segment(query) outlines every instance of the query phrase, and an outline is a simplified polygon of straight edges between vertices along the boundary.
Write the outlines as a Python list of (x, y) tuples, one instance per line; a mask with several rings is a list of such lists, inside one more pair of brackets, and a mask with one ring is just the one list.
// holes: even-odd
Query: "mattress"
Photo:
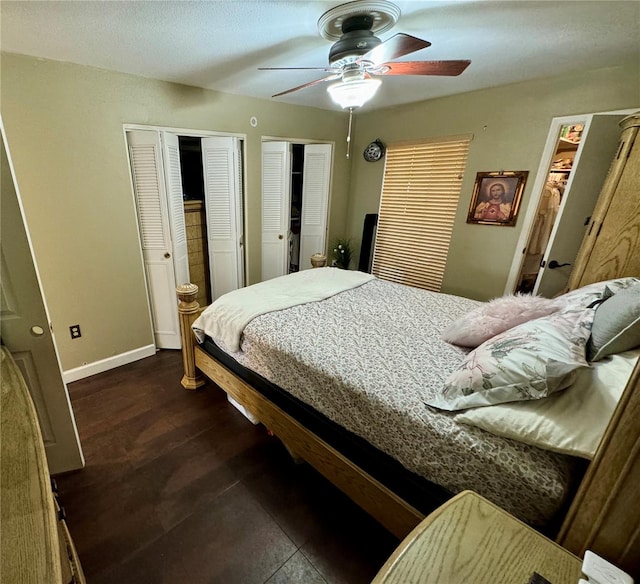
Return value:
[(439, 391), (448, 374), (456, 368), (468, 350), (441, 341), (440, 333), (451, 321), (476, 306), (479, 302), (455, 296), (430, 292), (376, 279), (322, 301), (300, 305), (258, 316), (244, 328), (240, 351), (226, 351), (230, 357), (394, 459), (411, 472), (455, 494), (466, 489), (474, 490), (532, 526), (546, 526), (563, 509), (582, 473), (582, 466), (579, 460), (497, 436), (475, 427), (456, 423), (454, 413), (439, 411), (424, 404)]

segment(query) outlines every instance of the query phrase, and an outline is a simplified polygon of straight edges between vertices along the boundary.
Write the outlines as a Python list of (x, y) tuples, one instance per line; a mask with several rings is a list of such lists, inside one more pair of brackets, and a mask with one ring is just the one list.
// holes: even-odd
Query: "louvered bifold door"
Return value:
[(311, 268), (310, 258), (314, 253), (325, 253), (329, 191), (331, 168), (331, 160), (332, 148), (330, 144), (311, 144), (304, 147), (304, 155), (302, 197), (302, 209), (300, 239), (300, 270)]
[(159, 131), (127, 131), (127, 137), (145, 271), (149, 292), (155, 341), (158, 348), (175, 349), (181, 348), (181, 343), (175, 290), (176, 282), (172, 257), (172, 250), (160, 138)]
[(242, 275), (239, 268), (240, 238), (238, 231), (238, 217), (241, 213), (239, 180), (240, 176), (238, 169), (239, 164), (238, 139), (234, 137), (211, 137), (202, 139), (203, 172), (204, 176), (207, 237), (209, 260), (209, 268), (213, 300), (228, 292), (238, 289), (242, 284)]
[(186, 230), (184, 206), (183, 187), (181, 171), (178, 135), (162, 132), (161, 136), (163, 147), (163, 157), (168, 208), (168, 213), (172, 244), (174, 269), (177, 285), (190, 282), (188, 248)]
[(372, 267), (372, 273), (380, 278), (434, 291), (440, 291), (452, 232), (471, 135), (419, 143), (391, 146), (387, 149), (383, 184)]
[(284, 275), (288, 273), (288, 237), (290, 217), (291, 185), (291, 166), (292, 148), (290, 143), (284, 142), (263, 142), (262, 147), (262, 281)]

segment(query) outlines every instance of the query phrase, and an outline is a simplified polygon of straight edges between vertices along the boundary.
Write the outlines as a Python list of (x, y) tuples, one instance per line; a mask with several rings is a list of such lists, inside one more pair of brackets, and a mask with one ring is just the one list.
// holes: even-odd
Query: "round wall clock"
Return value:
[(381, 159), (385, 152), (385, 148), (382, 142), (378, 138), (376, 140), (370, 143), (365, 149), (363, 153), (364, 159), (369, 162), (375, 162)]

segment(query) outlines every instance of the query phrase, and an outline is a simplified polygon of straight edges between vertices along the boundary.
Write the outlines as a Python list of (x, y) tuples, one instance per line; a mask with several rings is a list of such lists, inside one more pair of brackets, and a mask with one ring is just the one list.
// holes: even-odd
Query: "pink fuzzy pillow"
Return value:
[(491, 300), (465, 314), (446, 327), (442, 334), (442, 339), (450, 343), (466, 347), (476, 347), (498, 334), (525, 322), (551, 314), (563, 307), (563, 303), (555, 299), (551, 299), (525, 294), (516, 293)]

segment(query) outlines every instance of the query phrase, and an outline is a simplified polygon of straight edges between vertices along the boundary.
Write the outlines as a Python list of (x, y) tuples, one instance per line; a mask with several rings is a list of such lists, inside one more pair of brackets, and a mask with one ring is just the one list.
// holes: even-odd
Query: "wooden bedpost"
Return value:
[(203, 375), (196, 370), (195, 363), (195, 354), (194, 337), (191, 326), (200, 313), (200, 306), (196, 299), (198, 291), (198, 286), (194, 284), (188, 283), (178, 286), (176, 289), (179, 301), (178, 307), (182, 346), (182, 354), (184, 375), (181, 381), (182, 386), (187, 389), (194, 390), (204, 385), (205, 381)]

